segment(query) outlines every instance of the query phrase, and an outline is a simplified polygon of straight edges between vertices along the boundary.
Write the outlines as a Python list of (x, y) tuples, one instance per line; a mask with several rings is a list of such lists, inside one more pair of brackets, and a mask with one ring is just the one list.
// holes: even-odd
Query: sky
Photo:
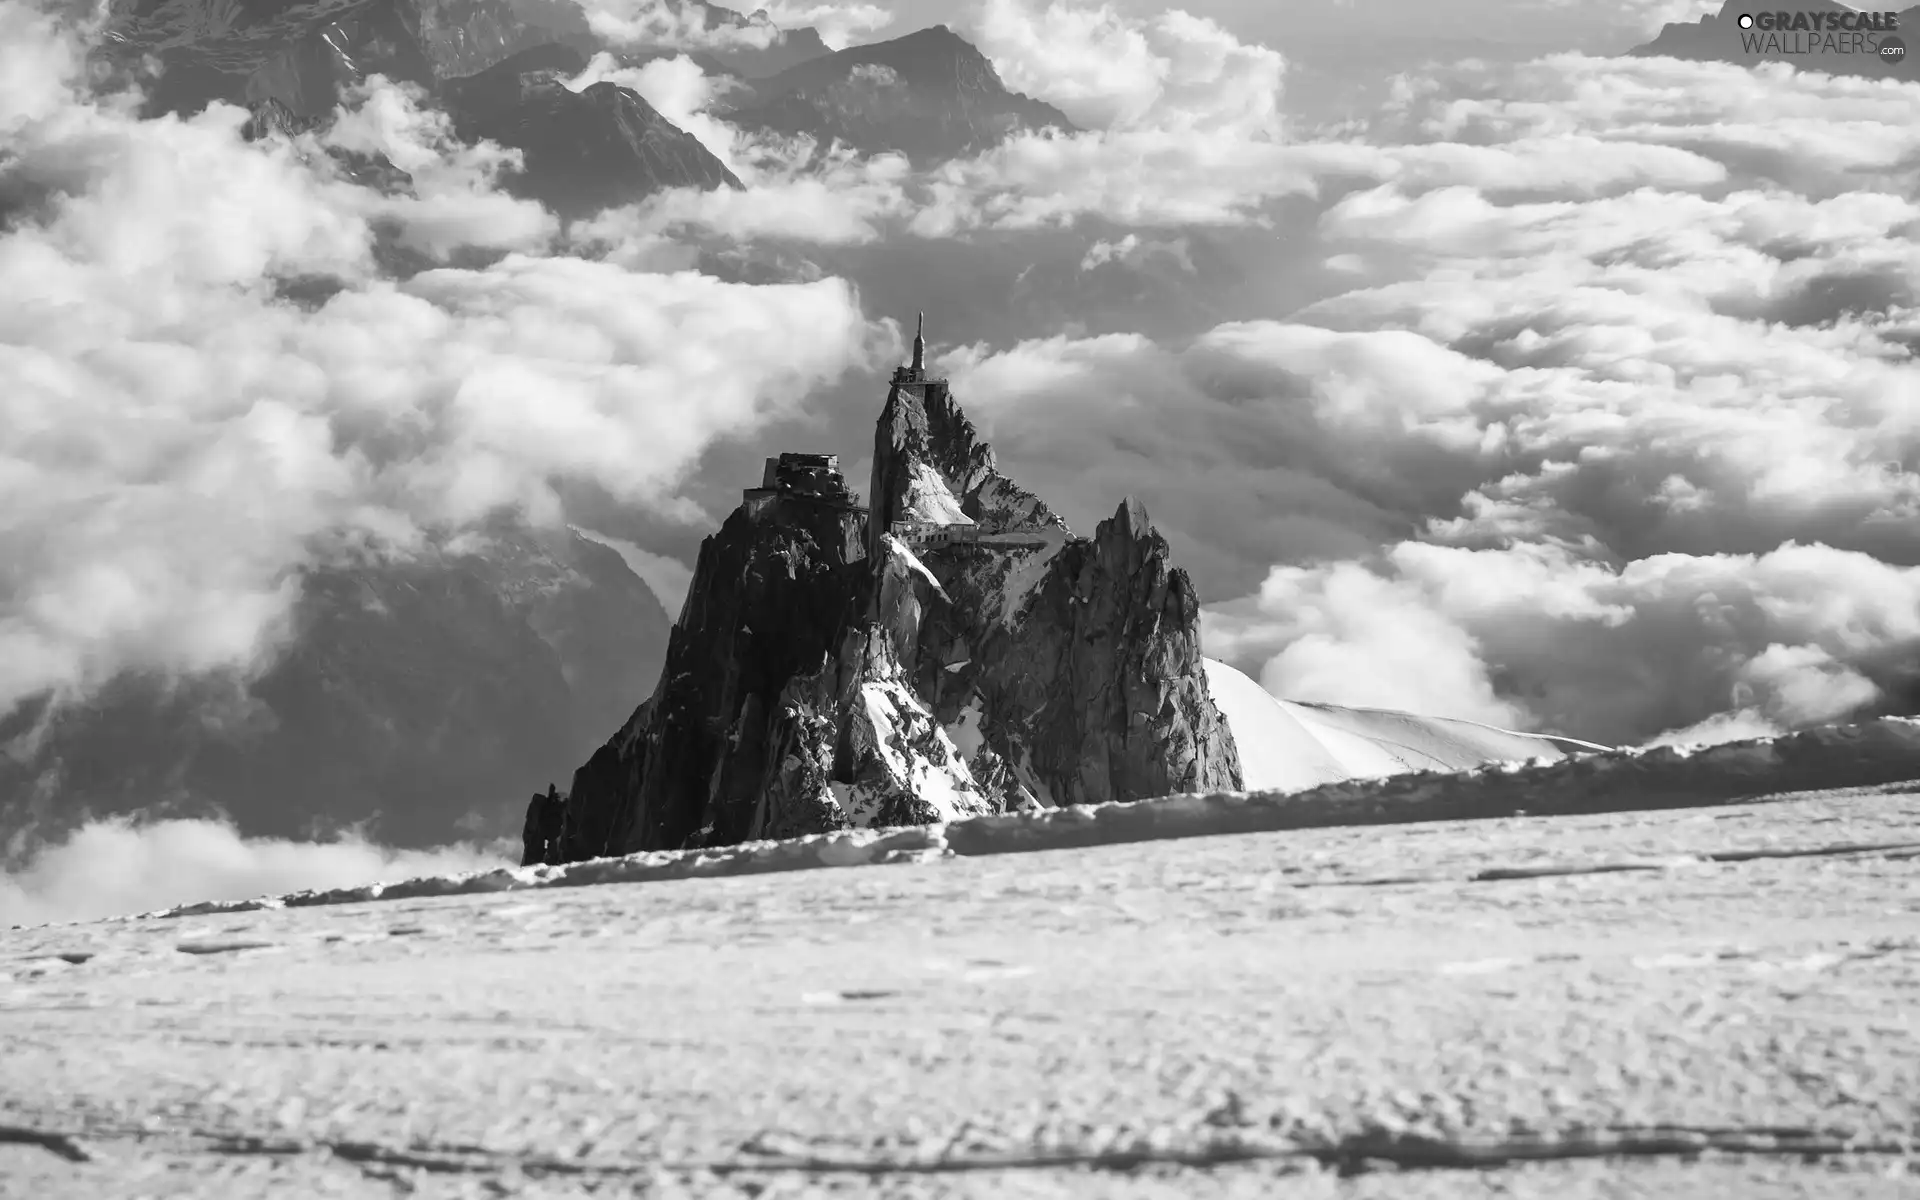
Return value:
[[(1130, 491), (1143, 499), (1203, 596), (1205, 647), (1288, 699), (1409, 709), (1613, 743), (1725, 739), (1920, 705), (1920, 376), (1915, 370), (1920, 85), (1610, 55), (1701, 6), (1618, 5), (1604, 17), (1561, 4), (1102, 6), (1031, 0), (804, 9), (852, 40), (907, 31), (934, 13), (980, 44), (1008, 84), (1060, 106), (1085, 132), (1029, 138), (926, 172), (840, 155), (815, 171), (702, 111), (716, 90), (689, 58), (588, 71), (635, 87), (737, 170), (747, 192), (670, 194), (567, 230), (496, 186), (506, 151), (458, 146), (425, 99), (379, 80), (347, 97), (326, 142), (385, 152), (419, 181), (415, 196), (379, 196), (337, 178), (319, 144), (244, 145), (237, 109), (157, 122), (87, 88), (78, 36), (23, 0), (0, 0), (0, 203), (15, 213), (0, 240), (0, 431), (0, 710), (50, 690), (76, 704), (121, 672), (256, 672), (278, 652), (303, 567), (341, 553), (395, 553), (503, 507), (594, 528), (674, 580), (769, 452), (840, 448), (859, 487), (884, 373), (904, 352), (900, 317), (930, 309), (936, 361), (1011, 473), (1086, 533)], [(100, 851), (40, 863), (125, 862), (126, 841), (175, 834), (142, 896), (162, 905), (186, 875), (201, 892), (306, 883), (298, 855), (208, 826), (93, 827)], [(47, 898), (77, 893), (45, 872), (15, 878), (13, 911), (80, 912)], [(1346, 97), (1327, 90), (1333, 43), (1380, 46)], [(339, 289), (321, 305), (289, 303), (288, 282), (321, 277)], [(1387, 28), (1448, 44), (1442, 56), (1382, 39)], [(431, 265), (393, 276), (392, 242)], [(1459, 38), (1506, 44), (1460, 62)], [(356, 870), (399, 869), (374, 846)]]

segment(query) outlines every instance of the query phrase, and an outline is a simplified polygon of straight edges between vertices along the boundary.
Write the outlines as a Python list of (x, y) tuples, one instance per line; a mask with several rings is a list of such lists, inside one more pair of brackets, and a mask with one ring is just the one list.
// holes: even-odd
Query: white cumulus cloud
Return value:
[[(552, 218), (489, 187), (503, 152), (452, 146), (442, 119), (379, 80), (353, 97), (324, 140), (363, 153), (382, 152), (414, 174), (416, 187), (390, 195), (343, 180), (318, 140), (247, 144), (238, 135), (245, 113), (219, 104), (194, 118), (147, 121), (86, 93), (73, 32), (21, 4), (0, 8), (7, 79), (0, 116), (12, 157), (0, 167), (0, 194), (17, 199), (0, 244), (0, 484), (0, 712), (46, 689), (81, 694), (123, 671), (192, 672), (256, 665), (274, 646), (306, 565), (332, 548), (372, 543), (403, 551), (424, 527), (464, 524), (506, 507), (556, 520), (555, 480), (584, 479), (633, 504), (672, 507), (682, 477), (711, 443), (797, 408), (812, 388), (866, 362), (877, 336), (843, 281), (753, 288), (691, 273), (635, 273), (613, 262), (547, 256)], [(382, 267), (383, 239), (453, 264), (397, 276)]]
[(200, 901), (235, 901), (311, 889), (331, 889), (516, 865), (499, 847), (457, 845), (429, 850), (395, 850), (352, 836), (324, 843), (244, 837), (229, 824), (203, 820), (170, 820), (142, 823), (121, 819), (90, 822), (59, 840), (38, 846), (17, 868), (0, 877), (0, 927), (90, 920), (157, 910)]
[(1505, 67), (1463, 68), (1405, 82), (1389, 112), (1347, 146), (1362, 170), (1311, 169), (1315, 239), (1331, 293), (1282, 319), (1225, 323), (1178, 347), (1130, 335), (1036, 338), (1003, 348), (965, 347), (947, 357), (957, 390), (979, 409), (1016, 469), (1063, 478), (1072, 511), (1078, 494), (1139, 489), (1204, 579), (1229, 582), (1207, 613), (1208, 645), (1291, 698), (1395, 707), (1554, 730), (1605, 742), (1728, 737), (1920, 704), (1920, 305), (1920, 213), (1911, 201), (1920, 86), (1714, 64), (1573, 56)]

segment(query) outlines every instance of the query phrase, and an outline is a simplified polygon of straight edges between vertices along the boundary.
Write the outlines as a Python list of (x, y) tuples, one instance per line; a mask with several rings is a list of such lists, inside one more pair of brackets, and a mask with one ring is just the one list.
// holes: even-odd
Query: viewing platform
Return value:
[(751, 515), (757, 515), (776, 501), (797, 501), (816, 504), (847, 511), (866, 511), (848, 488), (838, 465), (838, 456), (832, 454), (784, 453), (775, 458), (766, 459), (761, 487), (743, 489), (743, 505)]
[(1067, 529), (1041, 528), (988, 531), (975, 524), (946, 524), (918, 521), (895, 521), (889, 527), (889, 533), (915, 550), (952, 545), (1007, 549), (1030, 549), (1058, 545), (1072, 540), (1073, 535)]

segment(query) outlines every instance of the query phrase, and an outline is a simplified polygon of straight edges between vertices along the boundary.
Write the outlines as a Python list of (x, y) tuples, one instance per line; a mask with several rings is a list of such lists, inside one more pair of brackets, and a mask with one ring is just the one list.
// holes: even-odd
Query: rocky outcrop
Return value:
[(1059, 109), (1006, 88), (983, 53), (942, 24), (885, 42), (853, 47), (807, 61), (754, 86), (751, 97), (727, 116), (732, 123), (778, 134), (813, 138), (821, 152), (838, 142), (866, 154), (898, 152), (919, 167), (984, 151), (1017, 132), (1050, 128), (1070, 133), (1074, 127)]
[[(1239, 758), (1226, 724), (1208, 693), (1198, 635), (1199, 603), (1187, 573), (1171, 566), (1169, 546), (1131, 497), (1087, 540), (1070, 542), (1055, 555), (1016, 622), (976, 621), (977, 669), (964, 668), (948, 676), (955, 692), (971, 687), (986, 715), (987, 742), (1022, 764), (1021, 774), (1043, 801), (1052, 805), (1083, 804), (1241, 786)], [(948, 551), (929, 554), (937, 563)]]
[(804, 798), (821, 809), (798, 815), (769, 810), (763, 803), (771, 777), (793, 779), (804, 770), (783, 763), (809, 704), (837, 701), (846, 684), (834, 670), (858, 625), (867, 575), (863, 540), (865, 514), (848, 497), (824, 499), (778, 493), (747, 500), (701, 548), (684, 607), (671, 634), (659, 686), (620, 731), (575, 773), (562, 841), (561, 861), (630, 849), (743, 841), (774, 825), (842, 827), (815, 791)]
[(952, 400), (945, 381), (897, 382), (880, 423), (874, 457), (875, 533), (898, 524), (916, 525), (928, 507), (925, 494), (943, 486), (978, 532), (970, 539), (930, 540), (918, 554), (950, 598), (921, 629), (909, 662), (920, 688), (943, 719), (966, 722), (1027, 794), (1046, 804), (1092, 803), (1239, 785), (1238, 756), (1230, 734), (1207, 692), (1198, 635), (1198, 602), (1187, 574), (1170, 565), (1170, 548), (1131, 497), (1088, 539), (1077, 539), (1040, 499), (1000, 474), (993, 454)]
[(924, 372), (924, 343), (916, 338), (913, 364), (898, 371), (876, 429), (869, 510), (858, 506), (827, 456), (783, 456), (703, 548), (657, 689), (620, 731), (575, 774), (557, 845), (527, 837), (551, 861), (938, 821), (1053, 805), (1139, 799), (1171, 792), (1238, 788), (1242, 779), (1232, 735), (1209, 694), (1198, 641), (1198, 597), (1137, 502), (1129, 500), (1089, 538), (1077, 538), (1043, 502), (1007, 478), (942, 381)]

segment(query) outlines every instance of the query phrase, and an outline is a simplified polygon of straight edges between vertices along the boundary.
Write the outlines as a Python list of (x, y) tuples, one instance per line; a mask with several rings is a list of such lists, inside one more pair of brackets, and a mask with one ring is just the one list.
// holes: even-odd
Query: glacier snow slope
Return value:
[(1209, 690), (1236, 738), (1246, 790), (1300, 790), (1351, 779), (1379, 778), (1411, 771), (1467, 769), (1491, 762), (1561, 759), (1571, 752), (1604, 750), (1608, 748), (1571, 739), (1509, 731), (1464, 720), (1425, 716), (1397, 711), (1294, 702), (1274, 697), (1247, 675), (1224, 663), (1209, 659), (1205, 661)]

